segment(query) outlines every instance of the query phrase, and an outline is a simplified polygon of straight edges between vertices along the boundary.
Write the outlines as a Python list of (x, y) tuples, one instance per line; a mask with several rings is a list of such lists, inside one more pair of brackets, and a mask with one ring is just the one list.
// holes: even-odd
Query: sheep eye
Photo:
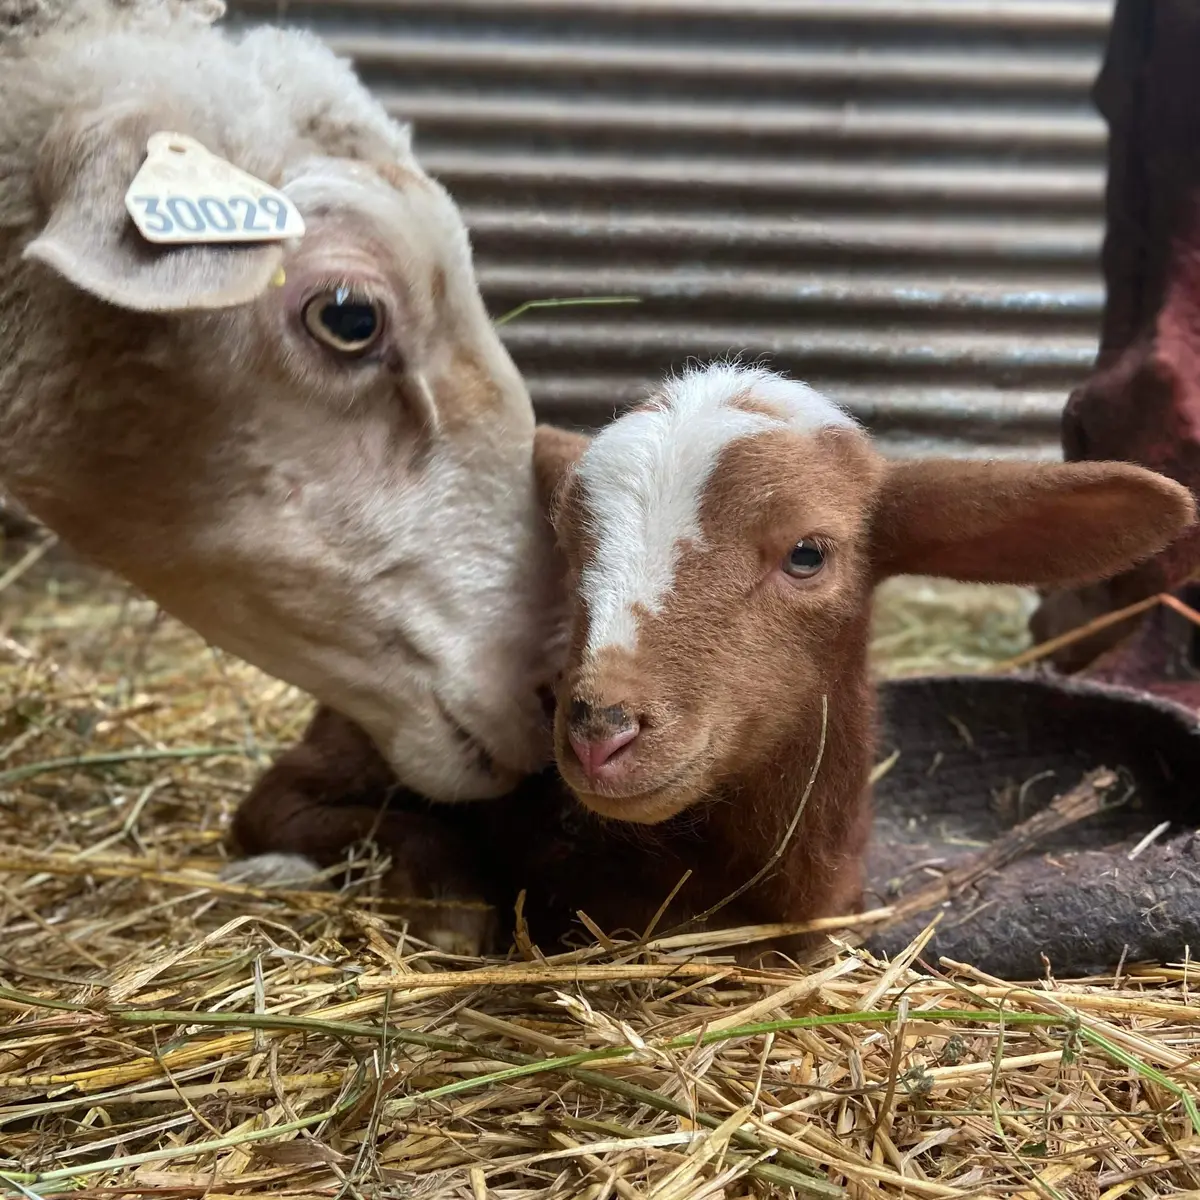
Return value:
[(302, 313), (306, 328), (316, 340), (343, 354), (361, 354), (378, 339), (383, 327), (383, 316), (380, 304), (356, 294), (348, 287), (340, 286), (314, 296), (305, 305)]
[(784, 573), (794, 578), (809, 578), (820, 572), (825, 562), (825, 553), (816, 543), (807, 539), (803, 539), (795, 544), (784, 559), (782, 565)]

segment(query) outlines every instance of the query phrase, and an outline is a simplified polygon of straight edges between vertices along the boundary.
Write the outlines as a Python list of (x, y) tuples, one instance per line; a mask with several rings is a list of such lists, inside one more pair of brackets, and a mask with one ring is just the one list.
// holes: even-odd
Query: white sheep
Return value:
[[(344, 63), (308, 33), (264, 27), (235, 35), (213, 23), (224, 7), (212, 0), (0, 0), (0, 484), (79, 552), (120, 574), (213, 643), (310, 693), (363, 728), (399, 777), (438, 801), (496, 796), (549, 755), (549, 734), (539, 690), (550, 672), (559, 582), (532, 472), (533, 413), (526, 389), (489, 320), (475, 282), (467, 234), (455, 205), (413, 158), (407, 128), (392, 121)], [(155, 132), (182, 134), (291, 198), (306, 224), (305, 236), (282, 243), (153, 245), (136, 230), (124, 200)]]

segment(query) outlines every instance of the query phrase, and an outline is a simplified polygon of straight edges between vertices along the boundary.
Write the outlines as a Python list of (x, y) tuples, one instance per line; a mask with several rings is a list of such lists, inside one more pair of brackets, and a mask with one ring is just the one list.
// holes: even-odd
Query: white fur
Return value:
[[(592, 442), (577, 467), (588, 510), (589, 529), (595, 541), (594, 557), (581, 574), (580, 592), (590, 618), (586, 653), (594, 655), (606, 646), (634, 650), (637, 634), (637, 607), (655, 615), (671, 590), (681, 546), (703, 541), (699, 517), (705, 487), (724, 449), (734, 441), (787, 426), (803, 433), (830, 426), (855, 426), (852, 418), (814, 389), (765, 370), (718, 363), (669, 381), (661, 391), (658, 408), (634, 410), (606, 428)], [(745, 398), (779, 413), (774, 418), (736, 406)]]
[[(537, 687), (553, 678), (565, 603), (532, 475), (533, 415), (526, 388), (487, 315), (474, 278), (468, 236), (455, 205), (412, 157), (408, 132), (313, 33), (264, 27), (237, 34), (208, 24), (218, 0), (0, 0), (0, 54), (0, 479), (25, 507), (86, 556), (117, 573), (209, 641), (311, 694), (368, 732), (404, 783), (434, 800), (481, 799), (503, 793), (552, 753)], [(82, 250), (89, 243), (135, 287), (137, 257), (108, 235), (125, 227), (124, 190), (141, 157), (145, 134), (163, 124), (192, 136), (255, 176), (290, 189), (309, 227), (305, 238), (283, 249), (283, 289), (264, 289), (253, 302), (215, 311), (183, 308), (166, 321), (95, 300), (81, 281), (104, 273)], [(371, 276), (392, 300), (387, 328), (403, 370), (368, 362), (340, 364), (310, 352), (297, 316), (303, 284)], [(86, 270), (66, 276), (61, 238), (52, 259), (33, 260), (26, 251), (47, 229), (48, 205), (96, 235), (76, 238), (71, 254)], [(71, 187), (48, 178), (45, 161), (66, 162)], [(92, 149), (67, 156), (67, 133)]]
[(303, 855), (271, 852), (227, 863), (219, 872), (219, 880), (228, 883), (236, 883), (264, 889), (327, 890), (327, 886), (321, 878), (321, 868)]

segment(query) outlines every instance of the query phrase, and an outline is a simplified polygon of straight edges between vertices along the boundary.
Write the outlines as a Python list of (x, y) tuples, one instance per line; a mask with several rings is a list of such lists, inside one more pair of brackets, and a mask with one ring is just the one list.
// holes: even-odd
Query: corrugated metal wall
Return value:
[(232, 0), (232, 18), (309, 24), (348, 57), (396, 115), (412, 120), (421, 161), (457, 196), (472, 229), (481, 284), (495, 315), (535, 298), (615, 294), (640, 296), (638, 306), (531, 311), (503, 331), (544, 417), (569, 424), (599, 424), (661, 372), (693, 355), (760, 354), (845, 401), (875, 428), (891, 453), (1057, 453), (1060, 407), (1093, 360), (1103, 296), (1099, 270), (1106, 130), (1089, 102), (1111, 12), (1112, 0), (414, 0)]

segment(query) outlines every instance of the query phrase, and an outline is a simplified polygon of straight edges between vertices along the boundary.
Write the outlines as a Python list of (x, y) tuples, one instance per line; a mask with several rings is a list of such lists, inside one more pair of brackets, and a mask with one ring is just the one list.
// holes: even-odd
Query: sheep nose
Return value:
[(613, 758), (623, 749), (635, 741), (640, 731), (640, 722), (628, 709), (620, 705), (598, 709), (584, 701), (574, 699), (570, 707), (569, 741), (588, 779), (596, 779), (605, 774), (612, 774)]

